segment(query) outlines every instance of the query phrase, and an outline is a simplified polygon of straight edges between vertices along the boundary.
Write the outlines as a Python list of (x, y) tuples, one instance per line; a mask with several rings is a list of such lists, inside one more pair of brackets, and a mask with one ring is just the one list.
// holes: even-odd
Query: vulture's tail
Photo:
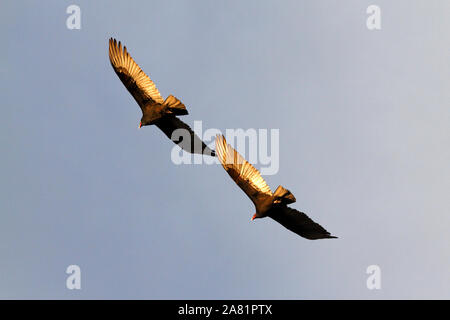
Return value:
[(189, 113), (188, 112), (184, 104), (178, 99), (172, 95), (169, 95), (164, 102), (164, 105), (166, 105), (169, 111), (174, 114), (177, 115), (186, 115)]
[(274, 203), (288, 204), (296, 202), (296, 200), (294, 196), (291, 192), (280, 185), (276, 190), (275, 189), (274, 196), (275, 198)]

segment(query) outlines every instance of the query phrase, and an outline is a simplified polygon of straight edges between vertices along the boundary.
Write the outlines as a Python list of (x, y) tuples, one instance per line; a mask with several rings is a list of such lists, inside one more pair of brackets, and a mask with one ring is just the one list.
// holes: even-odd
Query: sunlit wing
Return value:
[(272, 196), (272, 193), (269, 187), (265, 181), (261, 176), (258, 170), (256, 169), (248, 162), (233, 148), (228, 144), (222, 135), (218, 135), (216, 138), (216, 153), (222, 165), (230, 176), (255, 204), (260, 196)]
[(111, 38), (109, 41), (109, 55), (110, 61), (116, 73), (122, 82), (141, 107), (150, 102), (162, 104), (164, 101), (155, 85), (152, 81), (141, 69), (128, 53), (124, 45), (123, 49), (121, 43)]
[(312, 220), (304, 213), (289, 207), (285, 206), (280, 206), (269, 215), (273, 219), (278, 222), (285, 227), (295, 233), (305, 238), (312, 240), (328, 238), (336, 238), (335, 236), (331, 236), (329, 232), (320, 225)]

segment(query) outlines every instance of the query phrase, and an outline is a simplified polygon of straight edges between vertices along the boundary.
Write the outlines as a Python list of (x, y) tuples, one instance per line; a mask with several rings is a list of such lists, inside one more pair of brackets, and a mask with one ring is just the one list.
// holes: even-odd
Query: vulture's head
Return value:
[(141, 119), (141, 120), (139, 124), (139, 128), (143, 127), (144, 126), (152, 125), (156, 123), (157, 119), (155, 119), (153, 120), (148, 118), (144, 115)]

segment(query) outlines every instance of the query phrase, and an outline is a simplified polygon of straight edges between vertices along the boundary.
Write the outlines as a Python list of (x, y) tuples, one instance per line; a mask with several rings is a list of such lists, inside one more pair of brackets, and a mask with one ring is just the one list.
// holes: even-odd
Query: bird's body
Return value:
[(126, 46), (122, 47), (121, 43), (111, 38), (109, 41), (109, 56), (112, 67), (124, 85), (137, 102), (143, 113), (139, 126), (156, 125), (171, 139), (174, 132), (176, 129), (184, 130), (183, 139), (172, 140), (183, 149), (189, 152), (215, 156), (215, 152), (206, 146), (203, 142), (193, 131), (189, 126), (177, 118), (177, 116), (187, 115), (188, 111), (183, 103), (172, 95), (170, 95), (164, 100), (153, 82), (140, 68), (127, 51)]
[(273, 204), (273, 196), (263, 196), (255, 205), (255, 209), (256, 213), (254, 218), (262, 218), (268, 216), (272, 208)]
[(217, 155), (223, 167), (240, 188), (245, 192), (255, 205), (256, 212), (251, 219), (269, 217), (278, 222), (291, 231), (303, 237), (311, 240), (329, 238), (335, 238), (321, 226), (313, 221), (304, 213), (288, 207), (288, 204), (294, 203), (296, 200), (293, 194), (288, 190), (280, 185), (273, 194), (270, 189), (258, 171), (249, 163), (235, 150), (228, 144), (223, 136), (219, 135), (216, 138), (216, 149)]
[(157, 123), (157, 121), (161, 119), (169, 113), (167, 109), (168, 109), (166, 105), (162, 104), (151, 104), (149, 103), (143, 107), (143, 114), (141, 122), (141, 124), (145, 123), (145, 125), (152, 125), (156, 123)]

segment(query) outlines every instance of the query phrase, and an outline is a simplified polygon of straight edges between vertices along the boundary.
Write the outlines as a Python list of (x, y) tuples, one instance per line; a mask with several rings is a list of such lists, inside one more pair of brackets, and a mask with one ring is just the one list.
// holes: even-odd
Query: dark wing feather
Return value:
[(312, 240), (328, 238), (338, 238), (330, 235), (330, 233), (317, 223), (316, 223), (311, 219), (304, 213), (286, 206), (276, 206), (269, 215), (271, 218), (278, 222), (285, 227), (295, 233), (305, 238)]
[[(167, 115), (157, 122), (156, 126), (163, 131), (165, 135), (184, 150), (188, 152), (193, 153), (215, 156), (215, 152), (208, 147), (194, 132), (189, 126), (178, 118), (172, 115)], [(184, 132), (180, 132), (181, 138), (176, 141), (171, 138), (175, 130), (178, 129), (186, 130)], [(184, 139), (181, 137), (189, 135), (191, 139)], [(178, 134), (175, 135), (178, 136)]]
[(247, 195), (252, 201), (256, 205), (262, 197), (272, 196), (272, 193), (269, 187), (258, 171), (248, 162), (232, 147), (228, 144), (222, 135), (218, 135), (216, 138), (216, 151), (221, 164), (230, 176), (236, 183)]
[(111, 38), (109, 41), (109, 56), (111, 64), (117, 75), (128, 90), (138, 103), (141, 108), (148, 103), (154, 103), (163, 104), (164, 101), (155, 85), (152, 81), (141, 69), (128, 53), (124, 45), (123, 49), (121, 43)]

